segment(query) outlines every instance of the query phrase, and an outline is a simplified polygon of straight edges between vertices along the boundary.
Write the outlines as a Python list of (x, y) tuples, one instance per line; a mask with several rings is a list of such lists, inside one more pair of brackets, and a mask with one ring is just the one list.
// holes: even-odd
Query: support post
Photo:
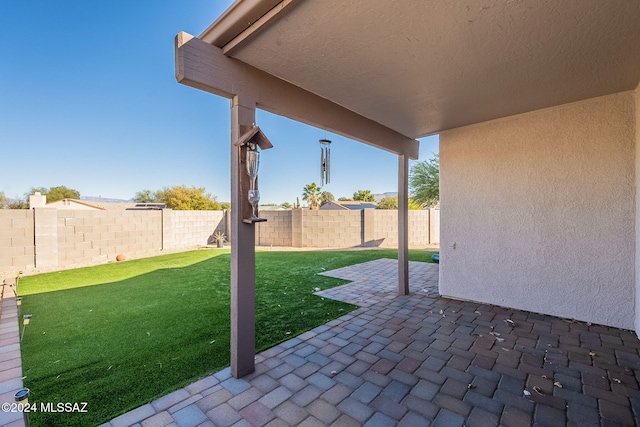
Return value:
[(398, 295), (409, 295), (409, 279), (408, 256), (408, 157), (405, 155), (398, 155), (398, 164)]
[(254, 224), (243, 223), (243, 204), (246, 200), (248, 190), (250, 185), (249, 180), (245, 167), (245, 160), (242, 155), (244, 148), (232, 145), (244, 133), (248, 131), (255, 121), (255, 102), (236, 95), (232, 98), (231, 115), (232, 120), (231, 127), (231, 231), (230, 235), (231, 249), (231, 373), (234, 378), (241, 378), (255, 370), (255, 235)]

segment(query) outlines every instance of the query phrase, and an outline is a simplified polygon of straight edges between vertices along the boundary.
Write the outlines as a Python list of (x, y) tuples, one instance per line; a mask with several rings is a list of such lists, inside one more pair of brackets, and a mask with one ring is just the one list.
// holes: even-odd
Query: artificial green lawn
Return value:
[[(19, 293), (23, 297), (22, 314), (32, 314), (33, 318), (27, 327), (22, 345), (24, 385), (31, 390), (30, 402), (87, 402), (88, 413), (31, 413), (30, 418), (32, 426), (86, 426), (97, 425), (229, 365), (230, 329), (230, 257), (228, 251), (201, 250), (27, 277), (20, 280)], [(322, 276), (317, 273), (380, 258), (397, 258), (397, 250), (359, 250), (354, 251), (298, 252), (257, 252), (256, 257), (256, 347), (260, 351), (349, 312), (354, 306), (313, 295), (317, 288), (325, 289), (344, 284), (343, 280)], [(432, 252), (410, 251), (410, 260), (430, 262)]]

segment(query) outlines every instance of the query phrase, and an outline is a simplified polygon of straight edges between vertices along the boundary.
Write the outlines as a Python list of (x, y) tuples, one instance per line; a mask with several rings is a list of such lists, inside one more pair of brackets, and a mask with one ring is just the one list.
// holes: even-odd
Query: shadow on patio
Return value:
[(397, 260), (382, 259), (323, 273), (354, 282), (318, 293), (322, 297), (341, 299), (361, 306), (357, 310), (256, 355), (256, 371), (243, 379), (232, 378), (228, 368), (121, 416), (104, 426), (341, 426), (524, 426), (536, 424), (542, 426), (637, 425), (640, 421), (640, 370), (639, 341), (633, 332), (516, 310), (443, 298), (437, 292), (438, 265), (410, 262), (411, 295), (397, 296)]

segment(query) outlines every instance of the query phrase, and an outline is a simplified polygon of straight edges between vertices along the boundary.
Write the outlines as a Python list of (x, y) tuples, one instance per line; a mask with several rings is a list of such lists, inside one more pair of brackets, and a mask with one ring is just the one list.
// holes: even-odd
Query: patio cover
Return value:
[[(418, 138), (453, 128), (634, 89), (640, 79), (640, 3), (626, 0), (544, 0), (518, 1), (498, 0), (442, 2), (418, 0), (389, 1), (385, 0), (238, 0), (197, 38), (182, 32), (176, 38), (176, 75), (179, 82), (232, 99), (232, 140), (254, 123), (256, 107), (340, 134), (397, 154), (400, 216), (399, 291), (407, 290), (407, 237), (408, 159), (418, 158)], [(239, 263), (253, 263), (253, 227), (236, 227), (242, 220), (234, 214), (232, 242), (232, 291), (251, 294), (255, 280), (253, 269), (237, 271)], [(253, 310), (250, 300), (246, 306), (241, 298), (232, 302), (235, 339), (254, 333), (241, 325), (254, 322), (246, 313)], [(251, 342), (232, 350), (232, 372), (239, 377), (252, 369)], [(232, 164), (232, 206), (242, 203), (237, 193), (243, 177), (236, 157)]]

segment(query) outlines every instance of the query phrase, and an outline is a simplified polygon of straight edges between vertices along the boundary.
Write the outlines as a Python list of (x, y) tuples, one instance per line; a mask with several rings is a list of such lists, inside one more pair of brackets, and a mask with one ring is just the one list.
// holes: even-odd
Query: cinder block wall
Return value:
[(438, 240), (432, 241), (430, 238), (430, 230), (431, 226), (430, 215), (435, 209), (429, 210), (410, 210), (408, 218), (409, 220), (409, 246), (419, 247), (429, 245), (427, 244), (438, 242)]
[[(256, 243), (261, 246), (289, 246), (296, 247), (341, 248), (358, 246), (395, 248), (398, 244), (397, 210), (383, 210), (367, 209), (360, 211), (295, 209), (284, 211), (261, 211), (260, 216), (269, 220), (256, 226)], [(409, 247), (422, 247), (439, 242), (439, 210), (431, 209), (418, 211), (409, 211)]]
[(145, 257), (201, 247), (212, 242), (212, 235), (218, 231), (226, 234), (224, 211), (185, 211), (159, 210), (139, 211), (134, 210), (112, 211), (37, 208), (30, 210), (0, 210), (0, 278), (15, 276), (19, 270), (31, 273), (57, 270), (113, 262), (118, 254), (123, 254), (129, 259)]
[[(57, 266), (66, 266), (89, 265), (113, 261), (118, 254), (123, 254), (129, 258), (136, 258), (158, 254), (162, 249), (162, 211), (98, 211), (76, 210), (54, 210), (57, 214), (57, 243), (58, 249)], [(37, 268), (43, 267), (42, 263), (38, 263)]]
[(363, 211), (331, 210), (322, 211), (318, 210), (302, 210), (302, 247), (334, 248), (332, 247), (343, 248), (348, 247), (361, 246), (363, 237), (362, 217)]
[[(229, 239), (228, 215), (221, 211), (178, 211), (168, 210), (134, 211), (103, 211), (43, 208), (30, 210), (0, 210), (0, 277), (10, 277), (21, 270), (32, 273), (113, 262), (118, 254), (123, 254), (129, 259), (138, 258), (200, 247), (213, 243), (213, 234), (220, 231)], [(282, 211), (261, 211), (260, 215), (269, 221), (256, 224), (256, 243), (261, 246), (284, 246), (314, 248), (341, 248), (361, 246), (382, 247), (397, 247), (397, 211), (368, 209), (363, 211), (330, 211), (294, 209)], [(439, 241), (439, 211), (409, 211), (409, 246), (420, 247)]]
[[(218, 232), (225, 234), (227, 241), (229, 238), (225, 230), (224, 217), (224, 211), (189, 211), (163, 210), (166, 222), (170, 217), (172, 226), (168, 232), (172, 234), (165, 239), (166, 249), (176, 249), (200, 246), (213, 243), (213, 235)], [(203, 236), (207, 237), (203, 242)]]
[(260, 211), (259, 216), (267, 219), (267, 222), (261, 222), (256, 224), (256, 244), (260, 246), (293, 246), (292, 239), (292, 210), (284, 210), (280, 211)]
[[(34, 268), (35, 251), (33, 211), (27, 210), (0, 210), (0, 272), (5, 271), (18, 271)], [(15, 269), (14, 266), (21, 266)]]
[[(433, 209), (427, 210), (410, 210), (408, 215), (409, 221), (409, 247), (420, 247), (439, 242), (439, 210)], [(367, 246), (397, 247), (398, 243), (398, 210), (375, 210), (374, 221), (374, 232), (373, 239), (367, 243)], [(433, 220), (434, 212), (438, 213), (437, 220)], [(438, 229), (438, 233), (433, 232)]]

